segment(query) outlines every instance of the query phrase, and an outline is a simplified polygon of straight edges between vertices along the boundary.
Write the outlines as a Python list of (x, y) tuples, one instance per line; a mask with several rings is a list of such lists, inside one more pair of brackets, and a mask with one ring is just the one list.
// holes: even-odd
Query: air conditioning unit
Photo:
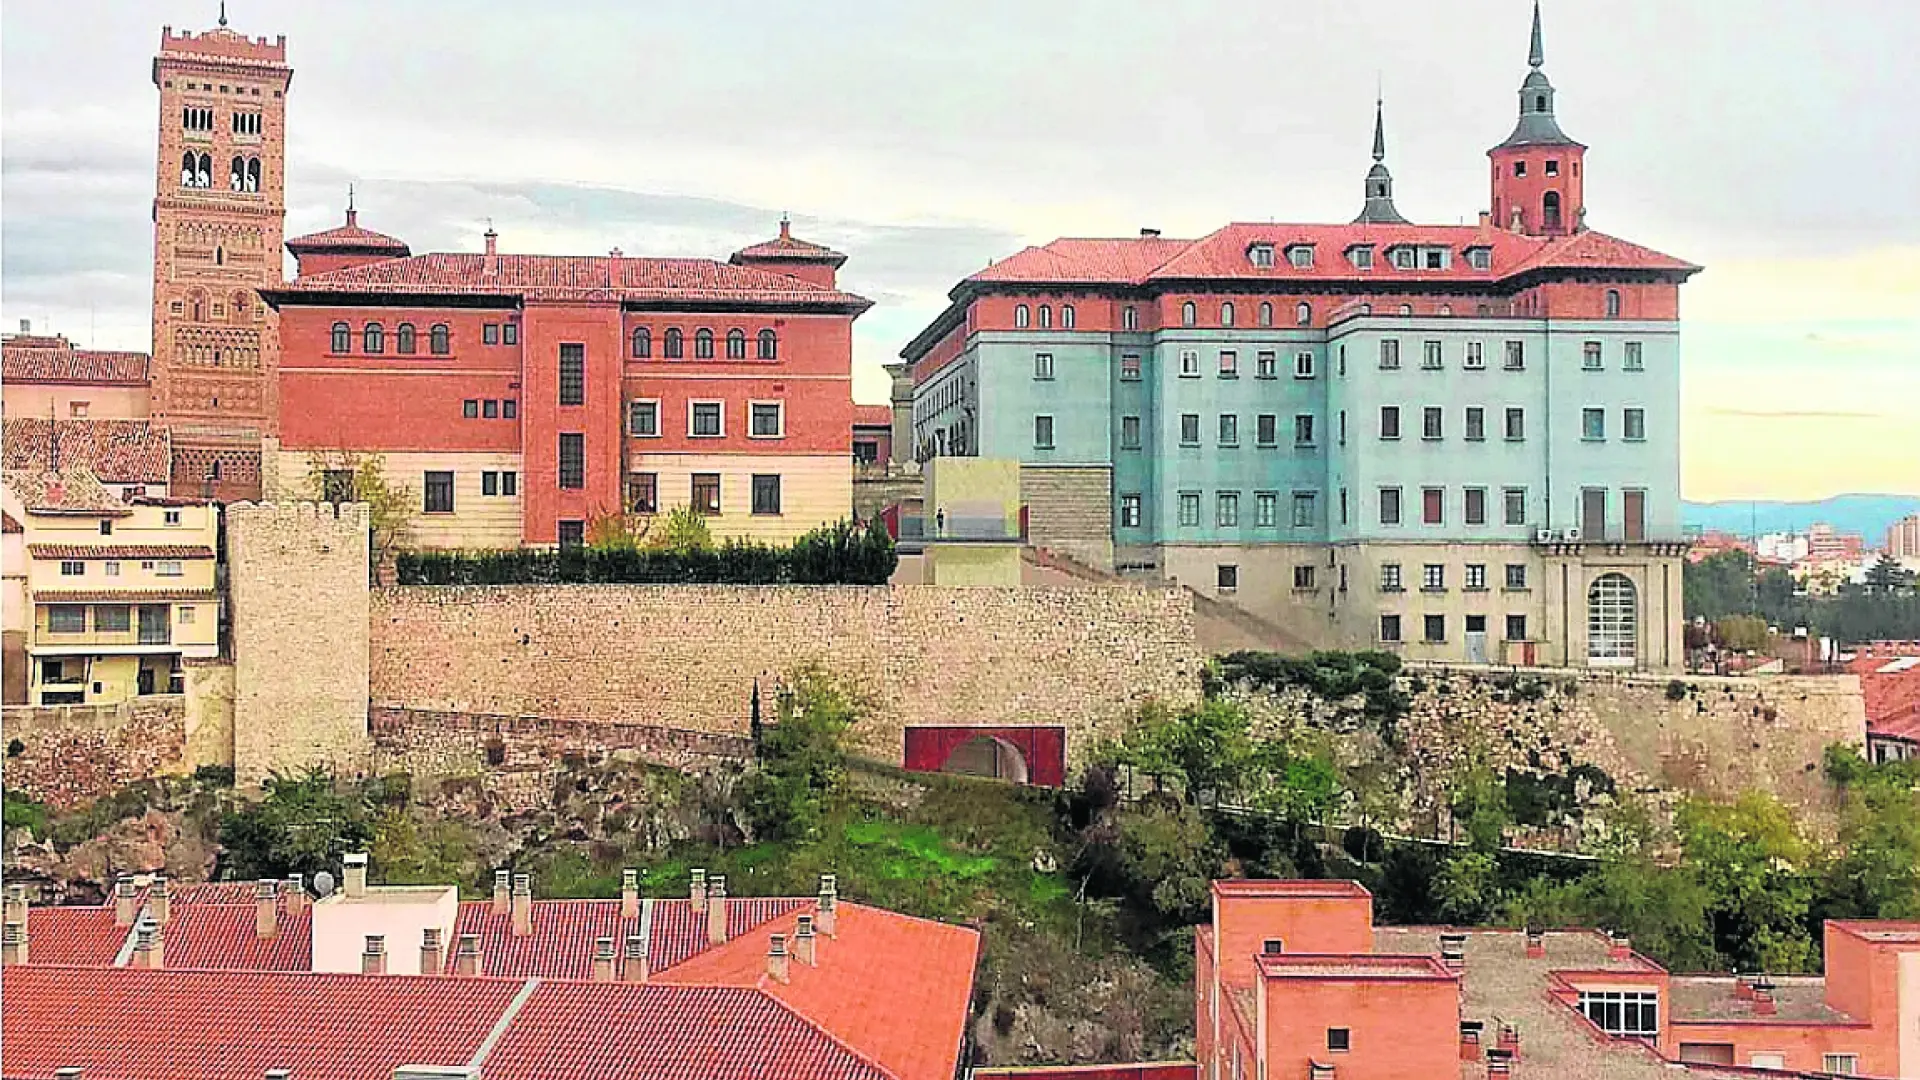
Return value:
[(1565, 541), (1572, 543), (1579, 543), (1582, 539), (1582, 533), (1580, 529), (1576, 528), (1569, 528), (1562, 534)]
[(1546, 543), (1551, 542), (1554, 538), (1554, 532), (1549, 528), (1541, 527), (1535, 529), (1534, 536), (1535, 543)]

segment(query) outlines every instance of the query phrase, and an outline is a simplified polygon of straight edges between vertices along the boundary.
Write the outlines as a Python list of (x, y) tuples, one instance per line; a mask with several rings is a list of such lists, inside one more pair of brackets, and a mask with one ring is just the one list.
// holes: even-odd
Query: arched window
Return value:
[(1404, 303), (1399, 306), (1399, 314), (1402, 316), (1408, 316), (1412, 315), (1413, 311), (1411, 304)]
[(1543, 94), (1541, 95), (1536, 95), (1535, 104), (1535, 111), (1543, 113), (1547, 111), (1547, 96)]
[(1257, 314), (1258, 325), (1264, 327), (1273, 326), (1274, 310), (1271, 302), (1262, 302), (1259, 306)]
[(1491, 306), (1486, 303), (1481, 303), (1476, 306), (1476, 314), (1482, 317), (1491, 316)]
[(1125, 331), (1134, 331), (1138, 329), (1138, 312), (1135, 306), (1129, 305), (1123, 309), (1122, 325)]
[(450, 353), (450, 329), (445, 323), (433, 325), (430, 329), (430, 352), (434, 355), (446, 355)]
[(249, 298), (243, 293), (232, 293), (229, 299), (229, 319), (235, 323), (242, 323), (248, 320), (251, 310)]
[(670, 359), (680, 359), (683, 355), (683, 332), (677, 328), (670, 328), (665, 332), (664, 347), (664, 357)]
[(245, 160), (239, 156), (232, 157), (230, 172), (230, 190), (237, 192), (244, 190), (246, 171)]
[(1024, 304), (1016, 305), (1014, 316), (1014, 324), (1016, 328), (1026, 328), (1029, 326), (1030, 314), (1028, 306)]
[(1620, 318), (1621, 313), (1621, 295), (1618, 289), (1608, 289), (1605, 294), (1605, 316), (1610, 319)]
[(214, 254), (214, 261), (217, 266), (224, 265), (224, 246), (217, 245)]
[(1558, 230), (1561, 226), (1561, 198), (1558, 192), (1549, 191), (1543, 197), (1543, 228), (1550, 230)]
[(1374, 312), (1370, 302), (1363, 302), (1360, 307), (1360, 313), (1363, 315), (1370, 315)]
[(773, 360), (777, 358), (777, 337), (775, 331), (768, 329), (762, 329), (758, 335), (758, 358), (764, 360)]
[(711, 359), (714, 355), (714, 337), (712, 331), (706, 328), (701, 328), (695, 334), (695, 359)]
[(1312, 305), (1304, 301), (1296, 305), (1296, 326), (1309, 326), (1312, 321)]
[(403, 321), (396, 329), (396, 352), (405, 355), (410, 355), (416, 353), (416, 331), (414, 325)]
[(1596, 579), (1588, 591), (1588, 657), (1591, 666), (1631, 666), (1635, 661), (1637, 649), (1637, 593), (1632, 581), (1622, 574), (1608, 573)]
[(1197, 318), (1197, 307), (1191, 300), (1182, 304), (1181, 315), (1182, 325), (1188, 327), (1196, 326)]
[(191, 152), (183, 153), (181, 179), (181, 187), (195, 187), (196, 165), (196, 156)]
[(1453, 314), (1452, 306), (1449, 304), (1441, 304), (1438, 310), (1438, 314), (1443, 317), (1447, 317)]
[(364, 325), (363, 334), (363, 351), (369, 354), (379, 354), (384, 352), (384, 331), (382, 325), (376, 322), (370, 322)]
[(1235, 309), (1232, 302), (1225, 302), (1221, 305), (1220, 314), (1220, 324), (1224, 327), (1233, 327), (1235, 323)]
[(1061, 309), (1061, 325), (1063, 329), (1074, 329), (1076, 325), (1076, 315), (1074, 307), (1070, 305), (1063, 305)]
[(651, 337), (649, 327), (637, 327), (632, 331), (630, 352), (633, 358), (646, 359), (651, 357)]
[(259, 158), (249, 158), (247, 166), (247, 178), (245, 190), (249, 192), (256, 192), (260, 190), (262, 175), (261, 164)]
[(336, 354), (343, 354), (351, 351), (351, 331), (349, 325), (344, 322), (336, 322), (331, 326), (330, 351)]
[(731, 359), (745, 359), (747, 355), (746, 338), (744, 331), (738, 328), (730, 329), (726, 338), (726, 358)]
[(1038, 324), (1040, 328), (1052, 328), (1052, 310), (1050, 305), (1039, 305), (1038, 312)]

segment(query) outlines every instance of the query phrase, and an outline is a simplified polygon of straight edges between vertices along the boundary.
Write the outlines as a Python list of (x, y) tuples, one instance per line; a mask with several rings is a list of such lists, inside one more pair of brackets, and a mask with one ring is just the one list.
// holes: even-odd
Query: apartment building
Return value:
[(1560, 128), (1537, 16), (1517, 121), (1509, 137), (1489, 151), (1491, 208), (1473, 225), (1415, 225), (1396, 210), (1379, 109), (1361, 213), (1349, 224), (1233, 224), (1193, 241), (1149, 231), (1119, 239), (1062, 239), (1017, 253), (960, 282), (946, 311), (901, 352), (912, 374), (915, 456), (973, 455), (1021, 460), (1032, 542), (1104, 567), (1163, 576), (1236, 603), (1316, 644), (1393, 649), (1412, 659), (1671, 669), (1679, 667), (1682, 540), (1678, 475), (1679, 287), (1698, 267), (1587, 227), (1585, 148)]

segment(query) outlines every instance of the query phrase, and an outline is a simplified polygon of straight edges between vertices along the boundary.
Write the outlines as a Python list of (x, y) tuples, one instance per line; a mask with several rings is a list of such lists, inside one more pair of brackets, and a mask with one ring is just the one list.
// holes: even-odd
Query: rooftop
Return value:
[(1219, 879), (1212, 883), (1213, 890), (1224, 895), (1252, 897), (1287, 897), (1364, 898), (1372, 895), (1359, 881), (1337, 879), (1291, 880), (1263, 879)]
[(297, 256), (325, 252), (348, 254), (382, 254), (401, 258), (411, 254), (409, 246), (397, 238), (361, 227), (357, 224), (357, 211), (349, 207), (344, 225), (286, 240), (283, 247)]
[(40, 514), (115, 517), (131, 515), (132, 510), (124, 500), (103, 485), (98, 477), (84, 467), (66, 467), (62, 472), (29, 468), (4, 471), (4, 484), (31, 514)]
[(169, 479), (170, 447), (167, 434), (145, 420), (48, 419), (43, 417), (7, 417), (0, 421), (0, 466), (9, 471), (61, 469), (84, 466), (104, 483), (165, 485)]
[(1779, 1021), (1843, 1023), (1855, 1019), (1825, 1004), (1825, 979), (1818, 977), (1770, 976), (1776, 1013), (1770, 1017), (1756, 1014), (1751, 997), (1741, 997), (1737, 990), (1738, 979), (1730, 975), (1674, 975), (1670, 983), (1670, 1019), (1674, 1021), (1757, 1019)]
[(28, 545), (29, 554), (35, 559), (58, 560), (154, 560), (162, 559), (197, 560), (209, 560), (215, 557), (214, 549), (204, 545), (137, 544), (66, 544), (36, 543)]
[(77, 384), (107, 386), (146, 386), (149, 382), (150, 356), (141, 352), (76, 349), (64, 336), (8, 335), (0, 344), (0, 381), (10, 384)]
[(736, 264), (748, 261), (773, 260), (785, 260), (828, 263), (837, 268), (845, 263), (847, 256), (825, 246), (797, 239), (791, 235), (790, 223), (783, 217), (778, 235), (775, 239), (751, 245), (734, 253), (729, 262)]
[(868, 427), (891, 427), (893, 420), (893, 411), (891, 405), (869, 405), (855, 404), (854, 409), (854, 425)]

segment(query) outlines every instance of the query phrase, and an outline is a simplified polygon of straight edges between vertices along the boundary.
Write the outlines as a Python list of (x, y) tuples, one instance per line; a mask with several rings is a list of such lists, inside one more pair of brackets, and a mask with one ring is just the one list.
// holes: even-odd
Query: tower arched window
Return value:
[(643, 359), (651, 358), (652, 351), (650, 330), (646, 327), (638, 327), (633, 330), (631, 336), (630, 351), (632, 358)]
[(1312, 305), (1306, 302), (1296, 304), (1296, 325), (1307, 326), (1312, 323)]
[(1549, 231), (1558, 230), (1561, 226), (1562, 215), (1561, 210), (1561, 198), (1559, 193), (1550, 191), (1543, 196), (1543, 228)]
[(1132, 331), (1138, 330), (1138, 312), (1136, 307), (1129, 305), (1123, 308), (1122, 317), (1123, 330)]
[(351, 351), (351, 330), (348, 324), (344, 322), (336, 322), (332, 324), (330, 338), (330, 352), (337, 354), (343, 354)]
[(251, 312), (251, 304), (246, 294), (237, 292), (231, 295), (229, 299), (229, 319), (235, 323), (243, 323), (249, 319)]
[(396, 329), (396, 352), (405, 355), (410, 355), (416, 353), (416, 331), (414, 325), (404, 321)]
[(1051, 305), (1044, 304), (1039, 306), (1038, 311), (1038, 324), (1040, 328), (1052, 328), (1053, 316)]
[(1548, 108), (1547, 102), (1548, 100), (1546, 95), (1537, 95), (1535, 100), (1536, 112), (1545, 113)]
[(203, 153), (199, 155), (197, 170), (197, 186), (204, 189), (210, 189), (212, 184), (212, 159), (210, 153)]
[(1271, 302), (1262, 302), (1259, 306), (1257, 312), (1258, 325), (1264, 327), (1272, 327), (1274, 317), (1274, 310)]
[(1224, 327), (1233, 327), (1235, 323), (1235, 308), (1232, 302), (1224, 302), (1220, 309), (1220, 324)]
[(1063, 329), (1074, 329), (1076, 325), (1076, 315), (1074, 307), (1070, 304), (1062, 305), (1061, 312), (1061, 325)]
[(747, 355), (747, 340), (744, 331), (738, 328), (729, 330), (726, 340), (726, 358), (731, 359), (745, 359)]
[(677, 328), (670, 328), (665, 332), (664, 343), (664, 357), (668, 359), (680, 359), (683, 355), (683, 335), (681, 330)]
[(379, 354), (384, 352), (385, 337), (384, 330), (381, 324), (376, 322), (368, 322), (363, 329), (363, 352), (370, 354)]
[(771, 329), (762, 329), (758, 335), (758, 358), (764, 360), (773, 360), (777, 358), (777, 334)]
[(196, 165), (197, 161), (196, 156), (191, 152), (183, 153), (181, 180), (181, 187), (195, 187)]
[(1027, 305), (1021, 304), (1016, 306), (1014, 314), (1014, 324), (1016, 328), (1027, 328), (1030, 324), (1030, 311)]
[(245, 190), (249, 192), (258, 192), (261, 186), (262, 170), (260, 159), (256, 158), (248, 158), (247, 167), (247, 176)]
[(450, 328), (443, 323), (433, 325), (430, 329), (430, 352), (434, 355), (446, 355), (450, 353)]
[(1621, 317), (1621, 293), (1616, 289), (1607, 289), (1605, 295), (1605, 317), (1611, 319), (1615, 319)]
[(1196, 326), (1197, 320), (1197, 307), (1191, 300), (1183, 303), (1181, 311), (1181, 321), (1183, 326), (1188, 327)]
[(246, 171), (246, 160), (242, 157), (236, 156), (232, 158), (230, 169), (230, 190), (237, 192), (244, 190)]
[(712, 331), (706, 328), (701, 328), (695, 334), (695, 359), (711, 359), (714, 355), (714, 337)]
[(224, 265), (224, 246), (216, 245), (214, 253), (214, 261), (217, 266)]

